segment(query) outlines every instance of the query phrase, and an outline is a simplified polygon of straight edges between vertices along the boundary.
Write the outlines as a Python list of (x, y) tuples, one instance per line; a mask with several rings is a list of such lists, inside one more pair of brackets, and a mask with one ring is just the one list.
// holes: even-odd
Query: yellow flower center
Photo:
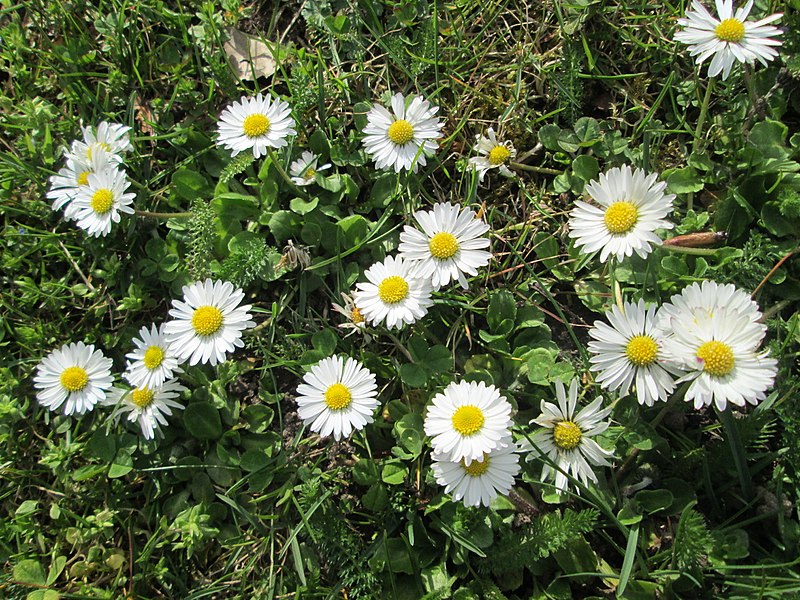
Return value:
[(309, 167), (305, 172), (303, 176), (306, 180), (315, 178), (316, 172), (313, 168)]
[(464, 405), (457, 409), (451, 418), (454, 429), (464, 436), (469, 436), (474, 434), (480, 430), (483, 426), (485, 421), (485, 417), (480, 409), (472, 405)]
[(138, 407), (143, 409), (150, 405), (154, 399), (155, 393), (154, 391), (147, 387), (134, 389), (131, 394), (131, 401)]
[(745, 35), (745, 27), (743, 23), (737, 19), (733, 18), (729, 18), (724, 20), (715, 28), (714, 33), (719, 40), (728, 42), (737, 43), (743, 39)]
[(150, 346), (146, 351), (144, 355), (143, 362), (145, 366), (148, 370), (152, 370), (160, 366), (164, 358), (164, 351), (158, 346)]
[(555, 425), (553, 434), (555, 444), (560, 448), (564, 450), (569, 450), (573, 449), (579, 445), (581, 440), (582, 432), (579, 426), (575, 423), (571, 421), (561, 421)]
[(70, 392), (77, 392), (82, 390), (85, 388), (89, 381), (88, 373), (82, 367), (72, 366), (63, 370), (60, 376), (60, 382), (63, 387)]
[(395, 275), (385, 278), (378, 286), (378, 295), (381, 301), (387, 304), (394, 304), (402, 301), (408, 296), (409, 290), (409, 286), (406, 280), (400, 276)]
[(111, 153), (112, 149), (110, 145), (104, 142), (96, 142), (89, 146), (87, 150), (87, 157), (90, 161), (92, 158), (94, 148), (97, 147), (103, 150), (108, 153)]
[(699, 347), (696, 353), (696, 357), (704, 361), (704, 371), (715, 377), (722, 377), (728, 374), (733, 370), (735, 363), (734, 355), (732, 349), (726, 344), (719, 341), (713, 340), (704, 343)]
[(114, 202), (114, 197), (112, 191), (108, 189), (103, 188), (96, 191), (93, 195), (91, 201), (92, 209), (98, 214), (104, 214), (111, 210)]
[(410, 141), (413, 137), (413, 127), (408, 121), (401, 119), (392, 123), (389, 128), (387, 134), (391, 141), (398, 145), (404, 144)]
[(271, 124), (269, 119), (264, 114), (256, 113), (247, 116), (244, 120), (242, 125), (243, 133), (249, 138), (255, 138), (266, 134), (270, 130)]
[(197, 334), (202, 336), (206, 336), (214, 334), (221, 328), (223, 321), (223, 316), (221, 311), (216, 307), (208, 305), (204, 305), (195, 310), (192, 317), (192, 326)]
[(365, 319), (362, 313), (357, 307), (353, 307), (350, 314), (350, 319), (354, 324), (358, 324), (363, 323)]
[(626, 355), (630, 363), (638, 367), (643, 367), (651, 364), (656, 360), (658, 349), (657, 343), (652, 337), (645, 335), (631, 337), (626, 347)]
[(501, 145), (496, 145), (488, 154), (488, 161), (490, 165), (495, 166), (500, 165), (507, 161), (510, 156), (510, 152), (505, 146)]
[(459, 249), (459, 245), (455, 236), (447, 232), (439, 232), (432, 237), (429, 242), (429, 249), (434, 258), (441, 260), (445, 260), (450, 258), (456, 254)]
[(632, 203), (625, 201), (619, 201), (612, 204), (606, 209), (604, 218), (605, 224), (609, 232), (613, 234), (621, 234), (628, 233), (634, 226), (638, 219), (638, 210)]
[(340, 383), (336, 383), (327, 388), (324, 397), (325, 404), (332, 410), (341, 410), (347, 408), (350, 404), (352, 400), (352, 396), (350, 390), (344, 385)]
[(468, 475), (472, 477), (479, 477), (488, 471), (490, 460), (488, 454), (484, 453), (482, 463), (474, 460), (467, 466), (463, 458), (461, 461), (461, 467), (466, 473)]
[(77, 175), (76, 182), (79, 185), (87, 185), (88, 183), (88, 177), (90, 173), (90, 171), (83, 171)]

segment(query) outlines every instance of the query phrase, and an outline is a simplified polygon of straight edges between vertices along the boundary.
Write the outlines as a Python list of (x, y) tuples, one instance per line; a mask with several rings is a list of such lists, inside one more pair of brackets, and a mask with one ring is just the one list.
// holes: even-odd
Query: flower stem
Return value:
[(185, 219), (192, 218), (195, 214), (192, 212), (156, 212), (134, 209), (134, 214), (141, 217), (164, 219), (176, 218), (179, 219)]
[(283, 167), (274, 151), (272, 149), (268, 149), (268, 153), (273, 165), (276, 169), (281, 177), (287, 184), (293, 192), (302, 198), (308, 200), (308, 195), (303, 190), (294, 183)]
[(718, 249), (714, 248), (702, 248), (679, 246), (662, 244), (660, 247), (664, 249), (672, 252), (692, 255), (709, 256), (714, 255)]
[[(700, 111), (694, 134), (692, 153), (699, 152), (703, 146), (701, 135), (704, 127), (708, 112), (710, 102), (710, 98), (714, 87), (715, 81), (715, 77), (710, 77), (708, 81), (703, 99), (701, 104)], [(693, 191), (687, 195), (687, 210), (693, 210)]]
[(524, 164), (516, 162), (510, 162), (509, 165), (512, 168), (527, 171), (545, 174), (559, 175), (563, 172), (559, 170), (547, 168)]

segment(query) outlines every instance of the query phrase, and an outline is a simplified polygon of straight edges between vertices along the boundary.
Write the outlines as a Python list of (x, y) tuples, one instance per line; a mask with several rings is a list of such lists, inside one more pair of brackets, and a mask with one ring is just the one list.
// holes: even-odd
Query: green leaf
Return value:
[(498, 329), (503, 321), (507, 319), (514, 321), (516, 317), (517, 308), (516, 303), (512, 294), (506, 290), (500, 290), (491, 294), (489, 304), (487, 316), (487, 320), (490, 329), (493, 333)]
[(592, 156), (582, 155), (575, 158), (572, 163), (572, 170), (574, 174), (585, 182), (588, 182), (597, 178), (600, 170), (599, 164), (596, 158)]
[(445, 346), (439, 345), (435, 345), (428, 350), (425, 357), (424, 367), (430, 371), (436, 374), (450, 372), (452, 369), (452, 363), (453, 359), (450, 351)]
[(662, 488), (657, 490), (643, 490), (638, 492), (634, 497), (635, 501), (641, 506), (643, 510), (649, 514), (655, 513), (663, 510), (671, 506), (674, 499), (673, 494), (668, 490)]
[(399, 485), (405, 482), (408, 475), (408, 469), (401, 461), (387, 461), (382, 469), (381, 476), (382, 481), (390, 485)]
[(204, 176), (194, 171), (184, 168), (178, 170), (173, 174), (171, 182), (175, 190), (176, 195), (181, 199), (190, 202), (199, 197), (210, 197), (212, 193), (212, 187)]
[(634, 527), (629, 532), (623, 563), (620, 571), (619, 582), (617, 590), (617, 597), (622, 597), (629, 580), (636, 554), (639, 535), (639, 527)]
[(319, 202), (319, 198), (313, 198), (308, 201), (298, 197), (291, 199), (289, 204), (291, 211), (299, 215), (304, 215), (310, 212), (316, 208)]
[(395, 423), (393, 430), (394, 437), (400, 444), (411, 456), (405, 459), (410, 459), (415, 458), (421, 454), (423, 447), (423, 443), (425, 436), (422, 417), (416, 413), (408, 413)]
[(272, 215), (268, 223), (268, 228), (279, 244), (285, 242), (291, 238), (298, 239), (303, 223), (300, 217), (291, 211), (279, 210)]
[(420, 388), (424, 386), (428, 378), (428, 374), (426, 370), (420, 366), (416, 364), (407, 363), (402, 365), (399, 370), (401, 381), (410, 387), (415, 388)]
[(377, 208), (385, 208), (394, 198), (397, 191), (397, 176), (391, 173), (387, 173), (378, 177), (374, 183), (370, 195), (370, 206)]
[(108, 472), (108, 477), (113, 479), (125, 476), (133, 469), (133, 459), (130, 451), (126, 448), (120, 448), (112, 462)]
[(589, 147), (601, 140), (601, 130), (599, 124), (596, 119), (589, 117), (581, 117), (575, 122), (574, 129), (575, 135), (579, 141), (582, 147)]
[(313, 348), (325, 356), (331, 356), (335, 351), (338, 339), (335, 333), (329, 329), (324, 329), (313, 334), (312, 339), (312, 344)]
[(219, 216), (224, 219), (241, 221), (250, 220), (255, 220), (260, 216), (261, 212), (256, 196), (232, 193), (224, 193), (215, 197), (212, 201), (211, 205)]
[(666, 177), (666, 181), (669, 191), (674, 193), (681, 194), (693, 192), (697, 192), (703, 189), (704, 184), (694, 169), (690, 167), (671, 170)]
[[(317, 129), (311, 135), (308, 140), (309, 148), (316, 154), (322, 156), (328, 156), (330, 153), (330, 144), (326, 134), (323, 130)], [(320, 163), (324, 163), (324, 160), (320, 159)]]
[(93, 434), (86, 446), (86, 450), (93, 456), (105, 462), (110, 462), (115, 456), (117, 449), (116, 441), (115, 437), (106, 434), (105, 429), (98, 428)]
[(562, 129), (557, 124), (547, 124), (540, 128), (538, 134), (539, 141), (543, 144), (546, 149), (553, 151), (561, 150), (558, 144), (558, 140)]
[(374, 483), (362, 497), (362, 504), (369, 510), (375, 512), (379, 512), (388, 506), (389, 496), (385, 486), (380, 483)]
[(531, 353), (527, 361), (527, 377), (530, 382), (539, 385), (550, 385), (549, 375), (555, 364), (555, 359), (557, 352), (543, 348), (536, 348)]
[(337, 226), (341, 232), (342, 247), (349, 249), (358, 245), (366, 238), (369, 227), (369, 223), (362, 215), (351, 215), (337, 222)]
[(784, 142), (788, 133), (788, 127), (779, 121), (767, 120), (755, 124), (750, 131), (749, 142), (757, 148), (765, 158), (782, 159), (786, 158), (789, 153)]
[(371, 459), (361, 458), (354, 464), (352, 473), (354, 481), (361, 485), (370, 485), (378, 481), (379, 474), (375, 462)]
[(211, 440), (218, 439), (222, 434), (222, 427), (219, 412), (214, 406), (206, 402), (195, 402), (186, 406), (183, 417), (184, 424), (188, 432), (194, 437), (201, 440)]
[(263, 450), (257, 450), (248, 450), (241, 455), (239, 466), (244, 470), (250, 472), (254, 472), (264, 468), (269, 464), (270, 460)]
[(36, 512), (38, 505), (38, 501), (34, 500), (24, 500), (20, 505), (15, 511), (15, 516), (20, 517), (26, 516)]
[(46, 585), (45, 571), (38, 561), (31, 559), (27, 559), (21, 561), (14, 566), (13, 571), (13, 577), (16, 582), (37, 585)]

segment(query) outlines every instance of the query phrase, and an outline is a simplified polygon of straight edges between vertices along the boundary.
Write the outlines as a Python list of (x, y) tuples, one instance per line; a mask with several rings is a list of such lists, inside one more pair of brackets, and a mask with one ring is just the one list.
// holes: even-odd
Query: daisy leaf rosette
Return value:
[(439, 146), (436, 140), (440, 136), (443, 123), (435, 116), (439, 108), (419, 96), (410, 96), (410, 102), (400, 92), (391, 97), (392, 112), (377, 104), (373, 105), (367, 114), (367, 124), (364, 129), (363, 144), (366, 152), (373, 158), (377, 169), (392, 168), (398, 173), (405, 169), (417, 172), (419, 166), (425, 166), (427, 157), (433, 155)]
[(154, 324), (148, 329), (145, 325), (139, 330), (139, 337), (132, 340), (137, 349), (125, 355), (128, 360), (127, 369), (123, 376), (132, 386), (140, 387), (155, 388), (172, 378), (173, 374), (183, 372), (178, 365), (181, 361), (173, 353), (165, 332), (165, 324), (161, 324), (158, 328)]
[(654, 246), (662, 245), (662, 239), (654, 232), (658, 229), (670, 229), (674, 225), (663, 218), (673, 211), (674, 194), (665, 194), (666, 183), (658, 180), (658, 176), (624, 165), (600, 174), (599, 179), (590, 181), (586, 187), (586, 192), (597, 205), (578, 200), (570, 214), (569, 225), (569, 236), (575, 240), (575, 244), (586, 255), (600, 250), (600, 261), (605, 262), (611, 255), (620, 260), (635, 253), (645, 259)]
[(492, 255), (487, 249), (490, 244), (489, 239), (483, 236), (489, 229), (489, 225), (479, 219), (473, 210), (448, 203), (436, 203), (431, 211), (416, 211), (413, 216), (422, 230), (406, 225), (400, 236), (399, 253), (405, 260), (414, 262), (416, 275), (430, 280), (435, 290), (456, 279), (464, 290), (468, 288), (466, 275), (473, 276), (478, 275), (478, 268), (488, 265)]
[(352, 358), (337, 355), (322, 360), (303, 376), (303, 381), (297, 389), (298, 414), (309, 427), (313, 431), (324, 437), (332, 435), (336, 441), (348, 436), (355, 430), (360, 430), (373, 421), (373, 412), (378, 407), (376, 377), (359, 362)]
[(776, 48), (781, 45), (781, 41), (773, 38), (782, 34), (781, 30), (769, 24), (782, 18), (782, 13), (777, 13), (757, 21), (747, 20), (754, 3), (750, 0), (742, 7), (734, 11), (733, 0), (715, 0), (718, 17), (713, 16), (698, 0), (692, 0), (691, 9), (686, 11), (685, 17), (678, 19), (678, 23), (683, 29), (675, 34), (675, 40), (688, 45), (690, 56), (695, 57), (699, 66), (711, 58), (707, 74), (712, 77), (722, 74), (722, 80), (727, 79), (736, 63), (753, 65), (757, 61), (766, 66), (769, 61), (778, 56)]
[(207, 279), (203, 282), (199, 282), (183, 287), (184, 301), (172, 300), (173, 308), (168, 313), (175, 319), (164, 324), (164, 332), (170, 347), (170, 352), (180, 360), (188, 360), (189, 364), (208, 363), (213, 366), (226, 360), (227, 354), (245, 345), (241, 338), (244, 330), (255, 326), (255, 322), (251, 320), (249, 312), (251, 305), (239, 305), (244, 298), (244, 291), (237, 289), (230, 282)]
[(33, 378), (37, 399), (41, 405), (51, 410), (57, 410), (64, 405), (64, 415), (81, 414), (91, 411), (95, 404), (104, 400), (108, 390), (113, 386), (113, 378), (111, 372), (113, 361), (92, 345), (86, 345), (82, 342), (67, 344), (47, 355), (37, 366), (37, 375)]
[(424, 432), (429, 436), (435, 453), (447, 456), (453, 461), (463, 461), (468, 466), (475, 460), (481, 461), (484, 454), (507, 445), (512, 424), (511, 415), (512, 408), (504, 396), (492, 385), (487, 386), (484, 382), (453, 382), (433, 398), (428, 408), (424, 423)]
[(73, 201), (68, 212), (68, 217), (76, 221), (77, 226), (85, 230), (87, 234), (94, 237), (105, 236), (111, 231), (113, 223), (117, 223), (121, 221), (120, 213), (133, 214), (134, 210), (132, 206), (135, 194), (126, 192), (130, 184), (124, 172), (109, 164), (102, 171), (90, 173), (87, 177), (87, 185), (79, 187), (76, 196)]
[(296, 134), (289, 104), (279, 99), (273, 99), (260, 93), (254, 98), (242, 97), (240, 101), (235, 101), (223, 110), (217, 124), (217, 144), (231, 151), (233, 157), (243, 151), (252, 150), (254, 158), (258, 158), (267, 154), (269, 148), (283, 148), (288, 144), (287, 137)]
[(183, 392), (188, 390), (175, 379), (170, 379), (160, 385), (152, 387), (143, 386), (132, 389), (114, 388), (102, 404), (115, 407), (110, 418), (117, 421), (123, 416), (130, 422), (137, 422), (144, 438), (150, 440), (155, 438), (156, 432), (160, 432), (160, 427), (169, 425), (166, 417), (173, 415), (173, 410), (183, 410), (185, 406), (174, 400)]

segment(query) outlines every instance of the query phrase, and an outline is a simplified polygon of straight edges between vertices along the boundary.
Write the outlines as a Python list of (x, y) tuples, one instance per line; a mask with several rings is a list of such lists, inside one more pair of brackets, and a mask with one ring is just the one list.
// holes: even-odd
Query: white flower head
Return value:
[(627, 164), (621, 168), (617, 167), (599, 175), (599, 181), (593, 180), (586, 186), (586, 191), (598, 205), (578, 200), (570, 215), (569, 226), (569, 236), (575, 239), (575, 246), (582, 246), (582, 252), (586, 254), (601, 250), (600, 259), (604, 263), (611, 255), (621, 260), (635, 252), (644, 259), (654, 246), (662, 245), (662, 240), (655, 234), (655, 230), (672, 228), (673, 224), (663, 218), (673, 211), (674, 194), (665, 194), (666, 182), (657, 181), (657, 174), (647, 175), (643, 170), (633, 169)]
[(99, 148), (92, 156), (91, 160), (67, 151), (65, 158), (66, 166), (60, 169), (58, 174), (50, 177), (50, 188), (45, 196), (52, 201), (52, 207), (54, 211), (63, 208), (67, 220), (74, 218), (75, 208), (72, 202), (77, 196), (79, 191), (88, 186), (88, 176), (93, 173), (99, 173), (107, 169), (111, 162), (108, 153)]
[(506, 439), (504, 446), (485, 453), (480, 461), (476, 460), (468, 464), (463, 459), (454, 461), (446, 454), (432, 453), (432, 469), (437, 483), (445, 487), (445, 493), (451, 493), (454, 501), (462, 500), (465, 506), (489, 506), (491, 502), (498, 494), (507, 495), (514, 483), (514, 479), (520, 470), (519, 459), (516, 447), (510, 439)]
[(255, 322), (251, 320), (249, 312), (251, 305), (240, 305), (245, 295), (241, 289), (236, 289), (231, 282), (206, 280), (183, 287), (184, 301), (172, 300), (173, 308), (168, 312), (175, 320), (165, 323), (163, 331), (170, 346), (170, 352), (180, 360), (188, 360), (190, 365), (209, 362), (212, 366), (225, 361), (227, 354), (244, 345), (242, 338), (242, 331), (255, 326)]
[(473, 149), (480, 156), (469, 158), (470, 165), (477, 170), (480, 182), (482, 182), (486, 174), (490, 169), (495, 168), (505, 177), (513, 177), (513, 173), (508, 169), (507, 165), (510, 160), (516, 157), (516, 151), (513, 145), (510, 141), (498, 142), (494, 129), (490, 127), (487, 132), (486, 136), (480, 134), (476, 135), (477, 142)]
[(287, 145), (287, 137), (296, 134), (290, 106), (279, 98), (274, 100), (269, 96), (263, 96), (259, 93), (255, 98), (242, 97), (240, 101), (234, 102), (224, 109), (217, 124), (218, 138), (216, 144), (232, 151), (233, 157), (243, 151), (251, 149), (255, 158), (268, 154), (268, 148), (281, 148)]
[(297, 390), (298, 414), (311, 429), (323, 437), (332, 435), (336, 441), (349, 436), (353, 430), (362, 430), (366, 424), (373, 422), (373, 414), (378, 405), (375, 375), (352, 357), (334, 356), (322, 360), (307, 372)]
[(110, 418), (117, 420), (123, 415), (127, 415), (127, 420), (131, 422), (138, 421), (143, 437), (149, 440), (154, 439), (156, 432), (160, 432), (160, 427), (168, 424), (166, 417), (172, 415), (172, 409), (183, 410), (184, 406), (175, 400), (183, 392), (188, 389), (178, 383), (177, 379), (170, 379), (160, 385), (152, 387), (146, 386), (140, 386), (131, 390), (119, 388), (114, 388), (103, 403), (109, 406), (116, 406)]
[[(719, 284), (713, 281), (707, 280), (700, 283), (696, 282), (684, 288), (680, 294), (673, 295), (668, 303), (663, 304), (657, 314), (658, 325), (667, 335), (671, 329), (671, 319), (680, 315), (681, 319), (690, 314), (696, 322), (708, 319), (721, 309), (738, 312), (746, 316), (753, 322), (757, 322), (762, 318), (762, 314), (757, 304), (747, 292), (738, 289), (732, 284)], [(766, 327), (761, 330), (766, 334)]]
[(123, 160), (123, 154), (133, 150), (129, 135), (131, 127), (116, 123), (111, 123), (103, 121), (96, 128), (91, 126), (82, 127), (83, 140), (76, 140), (71, 147), (71, 154), (87, 162), (91, 162), (94, 158), (96, 153), (101, 152), (105, 153), (112, 164), (120, 164)]
[(355, 304), (351, 295), (341, 292), (344, 305), (332, 303), (333, 310), (344, 316), (347, 320), (337, 326), (340, 328), (351, 330), (344, 336), (346, 337), (354, 333), (361, 333), (364, 337), (365, 341), (369, 342), (371, 337), (366, 330), (366, 321), (360, 310)]
[(443, 123), (435, 115), (438, 109), (420, 96), (412, 96), (407, 108), (407, 99), (400, 93), (396, 93), (391, 100), (393, 114), (381, 105), (373, 105), (367, 114), (368, 125), (362, 130), (365, 135), (363, 141), (366, 152), (374, 158), (377, 169), (393, 167), (398, 174), (402, 169), (417, 171), (418, 167), (426, 165), (426, 157), (432, 155), (438, 147), (436, 140), (441, 134)]
[(145, 325), (139, 331), (139, 338), (134, 338), (133, 343), (137, 348), (125, 356), (129, 359), (126, 372), (122, 375), (132, 386), (153, 389), (159, 387), (176, 373), (183, 373), (182, 369), (178, 366), (181, 361), (172, 353), (172, 349), (166, 338), (164, 323), (157, 328), (154, 323), (149, 330)]
[(111, 230), (113, 224), (121, 221), (120, 213), (133, 214), (134, 210), (132, 206), (135, 194), (126, 192), (130, 184), (125, 173), (109, 163), (102, 171), (90, 173), (87, 178), (87, 185), (79, 187), (67, 215), (75, 220), (78, 227), (83, 228), (91, 237), (106, 236)]
[(658, 400), (666, 401), (676, 385), (670, 372), (675, 370), (664, 358), (662, 350), (663, 339), (656, 327), (656, 306), (646, 308), (643, 299), (635, 303), (625, 302), (622, 309), (615, 305), (606, 315), (608, 322), (596, 321), (588, 333), (593, 340), (588, 345), (588, 351), (594, 355), (590, 357), (591, 369), (600, 373), (597, 379), (603, 389), (618, 390), (621, 398), (627, 395), (632, 386), (636, 389), (637, 400), (640, 404), (651, 406)]
[(51, 410), (58, 410), (63, 404), (65, 415), (82, 414), (91, 410), (97, 402), (102, 402), (113, 383), (111, 372), (113, 362), (92, 345), (86, 345), (82, 342), (67, 344), (49, 354), (39, 363), (34, 381), (39, 403)]
[(504, 396), (492, 385), (487, 386), (484, 382), (463, 382), (453, 382), (433, 398), (427, 412), (424, 423), (424, 432), (432, 438), (431, 443), (435, 452), (457, 462), (463, 459), (466, 467), (476, 460), (483, 460), (483, 455), (510, 443), (511, 412), (512, 408)]
[(746, 21), (753, 6), (753, 0), (749, 0), (745, 5), (734, 12), (733, 0), (716, 0), (717, 17), (713, 16), (698, 0), (692, 0), (691, 10), (686, 10), (686, 17), (677, 20), (684, 29), (675, 34), (675, 40), (689, 45), (689, 55), (697, 57), (697, 63), (701, 64), (711, 57), (708, 74), (712, 77), (722, 73), (722, 80), (727, 79), (735, 62), (753, 65), (757, 61), (764, 65), (778, 55), (775, 47), (780, 46), (783, 42), (772, 38), (782, 34), (781, 30), (768, 24), (781, 18), (783, 13), (777, 13), (757, 21)]
[(759, 351), (760, 344), (765, 334), (766, 326), (751, 320), (749, 313), (721, 307), (703, 318), (698, 318), (698, 312), (673, 313), (669, 320), (669, 327), (672, 334), (664, 342), (665, 355), (688, 373), (677, 382), (692, 381), (685, 395), (686, 402), (692, 402), (697, 409), (714, 403), (719, 410), (725, 410), (729, 402), (741, 407), (748, 403), (754, 405), (765, 398), (765, 392), (773, 385), (777, 372), (777, 360), (768, 357), (768, 351)]
[(472, 276), (477, 275), (477, 269), (487, 265), (491, 257), (491, 253), (485, 249), (489, 247), (489, 239), (483, 236), (489, 229), (488, 224), (477, 218), (476, 213), (468, 208), (461, 209), (458, 205), (447, 203), (436, 203), (431, 211), (416, 211), (413, 216), (423, 231), (407, 225), (400, 235), (399, 253), (405, 260), (414, 262), (417, 276), (430, 280), (436, 290), (454, 280), (458, 280), (462, 288), (467, 289), (468, 285), (465, 274)]
[(423, 317), (433, 303), (431, 297), (432, 289), (430, 281), (416, 276), (413, 270), (413, 265), (399, 257), (387, 256), (383, 262), (373, 264), (365, 273), (369, 282), (356, 284), (357, 289), (354, 294), (354, 301), (364, 318), (373, 325), (377, 325), (385, 321), (386, 327), (390, 329), (395, 327), (400, 328), (405, 324), (410, 324)]
[(316, 166), (320, 157), (309, 151), (304, 151), (300, 158), (291, 163), (289, 173), (293, 182), (299, 186), (307, 186), (315, 182), (315, 177), (316, 173), (324, 171), (331, 167), (330, 162), (320, 166)]
[(530, 422), (545, 428), (536, 431), (532, 439), (536, 447), (531, 447), (527, 440), (523, 445), (533, 451), (526, 460), (546, 455), (559, 469), (555, 469), (549, 464), (545, 462), (541, 476), (542, 481), (554, 474), (555, 486), (559, 493), (565, 492), (570, 484), (566, 472), (586, 485), (591, 481), (597, 483), (597, 477), (590, 466), (611, 466), (608, 460), (614, 454), (604, 449), (591, 438), (605, 431), (610, 423), (604, 420), (611, 412), (611, 407), (602, 409), (603, 397), (598, 397), (576, 414), (578, 390), (578, 381), (574, 378), (570, 384), (568, 398), (561, 380), (556, 382), (556, 392), (558, 404), (541, 401), (541, 415)]

